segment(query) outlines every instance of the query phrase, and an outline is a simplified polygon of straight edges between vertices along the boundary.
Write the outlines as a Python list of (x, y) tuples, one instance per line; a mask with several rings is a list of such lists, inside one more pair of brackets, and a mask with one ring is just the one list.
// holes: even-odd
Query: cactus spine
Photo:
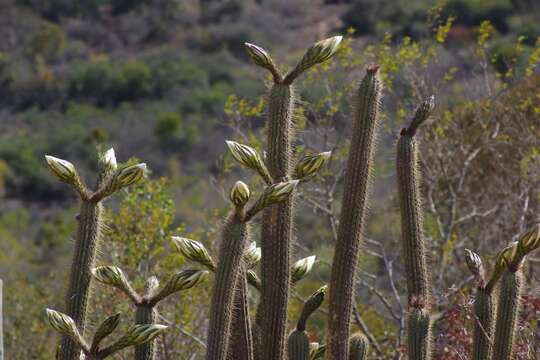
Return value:
[(419, 106), (409, 127), (402, 130), (397, 146), (397, 166), (398, 186), (401, 214), (403, 256), (405, 263), (407, 282), (409, 308), (408, 323), (408, 350), (410, 359), (421, 360), (431, 359), (430, 348), (431, 330), (429, 312), (429, 281), (426, 266), (426, 254), (423, 231), (422, 205), (420, 195), (420, 176), (418, 168), (418, 155), (417, 144), (414, 136), (418, 128), (428, 117), (434, 106), (434, 101), (432, 96)]
[[(61, 181), (70, 184), (78, 194), (82, 201), (79, 215), (75, 246), (66, 301), (67, 315), (72, 318), (82, 335), (85, 335), (86, 319), (90, 290), (91, 270), (93, 266), (100, 240), (102, 224), (102, 201), (116, 191), (137, 182), (144, 174), (146, 164), (141, 164), (130, 166), (117, 170), (117, 165), (114, 150), (110, 149), (99, 157), (100, 171), (96, 191), (93, 192), (87, 189), (79, 177), (74, 166), (67, 161), (50, 156), (45, 156), (50, 171)], [(80, 346), (68, 336), (63, 336), (58, 356), (59, 360), (70, 360), (79, 358), (81, 351)]]
[(350, 327), (350, 319), (352, 311), (354, 292), (354, 279), (361, 239), (364, 228), (365, 215), (367, 208), (369, 180), (371, 171), (371, 164), (374, 152), (375, 135), (377, 131), (381, 93), (381, 85), (377, 66), (368, 67), (367, 72), (358, 89), (357, 101), (357, 109), (354, 120), (353, 133), (345, 177), (345, 184), (341, 217), (339, 225), (338, 236), (333, 262), (330, 289), (329, 312), (328, 322), (329, 330), (327, 342), (326, 359), (340, 360), (348, 358)]
[[(285, 358), (287, 318), (287, 310), (290, 282), (290, 244), (293, 218), (292, 213), (292, 199), (288, 199), (281, 203), (270, 207), (264, 211), (262, 226), (262, 260), (261, 265), (262, 295), (257, 318), (256, 339), (262, 359), (273, 360), (281, 360)], [(293, 69), (283, 77), (266, 51), (258, 46), (246, 44), (248, 54), (256, 64), (269, 70), (273, 76), (274, 83), (269, 91), (268, 102), (267, 164), (269, 175), (264, 181), (288, 181), (292, 175), (291, 160), (293, 135), (294, 92), (292, 86), (295, 79), (310, 68), (331, 58), (335, 53), (341, 41), (339, 36), (320, 41), (307, 50), (303, 57)]]
[(366, 360), (369, 349), (369, 343), (367, 338), (362, 334), (356, 334), (351, 337), (350, 342), (350, 351), (349, 360)]

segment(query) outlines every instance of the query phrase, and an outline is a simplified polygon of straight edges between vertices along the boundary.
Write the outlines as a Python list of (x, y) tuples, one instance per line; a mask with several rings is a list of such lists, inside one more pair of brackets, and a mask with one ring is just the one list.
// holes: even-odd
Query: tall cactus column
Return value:
[[(287, 311), (290, 282), (290, 246), (293, 223), (292, 207), (293, 199), (288, 199), (282, 203), (270, 207), (264, 211), (262, 226), (262, 260), (261, 265), (262, 295), (258, 316), (259, 347), (258, 352), (262, 359), (281, 360), (285, 358), (286, 350), (287, 320)], [(265, 50), (252, 44), (246, 44), (247, 52), (256, 64), (269, 70), (273, 76), (274, 83), (269, 91), (268, 104), (267, 164), (271, 181), (288, 181), (292, 176), (292, 145), (293, 137), (294, 91), (292, 85), (295, 79), (310, 68), (331, 58), (335, 54), (342, 37), (334, 37), (319, 42), (309, 48), (298, 64), (290, 72), (283, 76)]]
[(420, 190), (420, 176), (418, 168), (418, 151), (415, 136), (417, 129), (428, 117), (434, 106), (434, 101), (432, 96), (420, 105), (409, 127), (402, 130), (397, 146), (397, 168), (398, 186), (401, 214), (403, 255), (407, 280), (409, 313), (408, 320), (408, 343), (409, 359), (414, 360), (426, 360), (431, 358), (430, 349), (431, 328), (429, 311), (430, 295), (429, 280), (426, 265), (426, 253), (423, 232), (423, 217)]
[[(146, 164), (140, 164), (118, 169), (113, 149), (112, 148), (100, 157), (100, 173), (96, 191), (89, 191), (79, 177), (73, 165), (67, 161), (50, 156), (45, 157), (50, 170), (58, 179), (71, 185), (79, 195), (82, 202), (78, 218), (78, 226), (75, 241), (75, 246), (66, 301), (67, 315), (73, 319), (80, 332), (84, 336), (86, 324), (86, 316), (90, 291), (91, 272), (98, 249), (103, 225), (102, 220), (102, 201), (118, 190), (134, 183), (143, 177)], [(63, 336), (60, 350), (58, 356), (59, 360), (69, 360), (78, 359), (81, 351), (80, 346), (68, 336)]]
[(349, 355), (350, 322), (353, 304), (355, 272), (362, 235), (364, 231), (365, 214), (367, 209), (368, 193), (374, 148), (375, 135), (378, 123), (381, 92), (381, 86), (377, 66), (370, 66), (360, 84), (356, 100), (357, 107), (353, 127), (353, 132), (345, 176), (345, 184), (342, 209), (338, 232), (338, 237), (333, 261), (329, 300), (329, 330), (327, 342), (326, 359), (338, 360), (348, 359)]

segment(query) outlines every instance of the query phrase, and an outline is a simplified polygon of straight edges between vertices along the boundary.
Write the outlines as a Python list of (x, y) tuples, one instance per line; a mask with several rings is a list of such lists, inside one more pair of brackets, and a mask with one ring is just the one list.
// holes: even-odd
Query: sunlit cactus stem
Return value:
[[(262, 337), (256, 341), (261, 344), (257, 352), (262, 359), (273, 360), (282, 360), (286, 356), (287, 310), (290, 282), (290, 242), (293, 224), (292, 209), (293, 198), (281, 203), (270, 207), (264, 211), (262, 227), (262, 259), (261, 266), (262, 294), (257, 316), (256, 331)], [(295, 98), (292, 86), (295, 79), (310, 68), (331, 58), (336, 53), (342, 38), (337, 36), (319, 42), (310, 47), (295, 67), (283, 77), (266, 50), (251, 44), (245, 44), (248, 54), (256, 64), (271, 72), (274, 82), (268, 94), (267, 145), (266, 163), (269, 174), (265, 181), (286, 181), (292, 178), (293, 174), (292, 144), (293, 140), (293, 121)]]
[(426, 260), (426, 253), (423, 230), (423, 213), (420, 189), (420, 176), (418, 166), (418, 150), (415, 135), (419, 126), (426, 121), (434, 107), (434, 100), (431, 96), (419, 106), (409, 127), (402, 130), (397, 145), (397, 167), (398, 187), (401, 215), (402, 241), (403, 256), (407, 281), (409, 310), (408, 321), (408, 348), (409, 358), (419, 360), (426, 360), (431, 358), (430, 346), (431, 336), (431, 328), (429, 311), (430, 305), (430, 288)]
[(364, 226), (368, 201), (370, 178), (376, 133), (379, 121), (379, 110), (382, 87), (377, 66), (370, 66), (359, 86), (355, 101), (357, 107), (353, 123), (352, 136), (345, 176), (345, 181), (340, 222), (339, 221), (338, 237), (335, 249), (330, 286), (327, 347), (325, 358), (335, 360), (348, 359), (349, 350), (350, 322), (353, 304), (355, 272)]

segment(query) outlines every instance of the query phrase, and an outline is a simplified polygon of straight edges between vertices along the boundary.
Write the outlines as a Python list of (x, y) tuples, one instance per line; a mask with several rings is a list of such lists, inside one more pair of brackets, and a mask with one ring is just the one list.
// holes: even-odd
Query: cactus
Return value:
[[(290, 281), (290, 245), (293, 219), (292, 214), (293, 198), (264, 210), (262, 228), (262, 263), (261, 273), (262, 277), (261, 300), (258, 311), (257, 333), (265, 336), (257, 336), (259, 351), (263, 359), (274, 360), (281, 360), (285, 358), (285, 342), (287, 322), (287, 310)], [(336, 53), (342, 38), (338, 36), (318, 42), (308, 49), (296, 67), (284, 76), (282, 74), (266, 51), (258, 46), (246, 43), (246, 51), (256, 64), (270, 71), (273, 76), (273, 84), (269, 92), (268, 101), (267, 165), (269, 176), (263, 178), (267, 183), (288, 180), (293, 174), (291, 168), (292, 164), (293, 120), (295, 97), (292, 85), (295, 79), (310, 68), (331, 58)]]
[(104, 359), (130, 346), (140, 346), (146, 343), (150, 342), (167, 328), (167, 326), (156, 324), (136, 325), (132, 327), (121, 337), (110, 345), (102, 348), (100, 345), (102, 340), (109, 336), (115, 330), (119, 324), (120, 314), (116, 314), (106, 319), (98, 326), (91, 343), (88, 343), (80, 332), (74, 320), (69, 316), (60, 312), (50, 309), (46, 309), (46, 319), (50, 326), (52, 327), (64, 336), (69, 337), (82, 350), (87, 360), (99, 360)]
[[(243, 281), (243, 269), (245, 269), (244, 256), (249, 237), (248, 221), (260, 211), (269, 206), (286, 200), (294, 190), (299, 181), (287, 181), (289, 182), (278, 183), (267, 187), (257, 201), (246, 211), (245, 206), (250, 196), (239, 196), (239, 192), (246, 192), (244, 186), (237, 183), (231, 191), (230, 198), (234, 205), (234, 209), (226, 220), (222, 230), (222, 237), (218, 263), (215, 271), (216, 277), (212, 295), (210, 319), (208, 331), (207, 350), (206, 359), (211, 360), (225, 360), (227, 356), (229, 343), (231, 336), (232, 310), (234, 302), (236, 285), (239, 280)], [(252, 353), (254, 349), (246, 349)], [(236, 201), (241, 198), (245, 200)]]
[(418, 153), (416, 141), (414, 137), (418, 128), (428, 117), (434, 106), (434, 100), (431, 96), (419, 106), (409, 127), (402, 130), (397, 146), (397, 165), (398, 185), (401, 213), (402, 243), (407, 282), (409, 310), (408, 321), (408, 349), (410, 358), (422, 360), (431, 358), (430, 349), (431, 329), (429, 312), (430, 300), (429, 280), (426, 265), (426, 254), (422, 225), (423, 227), (422, 206), (420, 195), (420, 183), (418, 165)]
[(369, 343), (367, 338), (362, 334), (358, 333), (353, 335), (350, 340), (350, 350), (349, 360), (366, 360), (369, 349)]
[(327, 290), (327, 286), (323, 286), (310, 296), (305, 302), (300, 316), (299, 317), (296, 328), (289, 336), (288, 341), (288, 352), (289, 360), (309, 360), (311, 352), (309, 339), (306, 330), (306, 323), (309, 318), (322, 304)]
[[(209, 271), (193, 270), (185, 270), (173, 275), (160, 289), (158, 279), (153, 276), (146, 280), (145, 291), (142, 296), (135, 291), (124, 273), (120, 268), (112, 266), (100, 266), (92, 269), (92, 274), (97, 281), (116, 288), (120, 290), (130, 298), (136, 307), (135, 320), (135, 325), (141, 326), (146, 325), (157, 324), (157, 305), (165, 298), (179, 291), (189, 289), (204, 280)], [(150, 340), (135, 346), (135, 360), (153, 360), (157, 358), (154, 340)]]
[(345, 176), (345, 184), (342, 209), (331, 275), (328, 326), (329, 326), (327, 344), (326, 357), (330, 359), (347, 359), (348, 355), (350, 331), (350, 319), (352, 311), (354, 291), (354, 278), (361, 238), (364, 228), (364, 222), (368, 198), (368, 188), (374, 149), (374, 144), (378, 123), (381, 92), (381, 85), (377, 66), (368, 67), (367, 72), (358, 89), (356, 114), (354, 118), (353, 134)]
[[(71, 272), (66, 300), (67, 313), (74, 321), (80, 332), (84, 336), (86, 325), (86, 319), (90, 290), (91, 269), (94, 265), (95, 258), (98, 251), (103, 223), (102, 216), (103, 210), (102, 201), (118, 190), (134, 183), (143, 177), (146, 165), (143, 163), (118, 169), (113, 149), (110, 149), (99, 157), (100, 171), (96, 191), (89, 191), (78, 175), (74, 166), (67, 161), (50, 156), (45, 157), (50, 171), (61, 181), (70, 184), (78, 194), (81, 200), (81, 205), (78, 217), (78, 224)], [(63, 336), (58, 360), (71, 360), (79, 357), (80, 351), (79, 347), (69, 336)]]

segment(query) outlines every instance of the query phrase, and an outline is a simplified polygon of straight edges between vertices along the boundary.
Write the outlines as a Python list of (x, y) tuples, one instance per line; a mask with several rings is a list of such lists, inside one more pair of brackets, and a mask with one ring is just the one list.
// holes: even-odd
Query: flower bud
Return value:
[(46, 309), (46, 319), (51, 326), (56, 330), (62, 334), (67, 336), (77, 341), (81, 338), (80, 334), (74, 321), (71, 317), (67, 315), (57, 311), (50, 309)]
[(230, 195), (229, 196), (232, 203), (237, 207), (243, 207), (248, 201), (250, 197), (250, 191), (248, 187), (245, 183), (241, 181), (237, 181), (230, 191)]
[(74, 184), (77, 180), (77, 174), (75, 168), (72, 163), (62, 159), (57, 158), (52, 156), (46, 155), (46, 161), (50, 170), (59, 180), (70, 184)]
[(246, 266), (247, 269), (250, 269), (254, 267), (260, 262), (261, 258), (261, 248), (260, 248), (256, 246), (256, 242), (252, 242), (246, 251), (245, 256), (244, 254), (244, 259)]
[(318, 42), (308, 49), (299, 63), (293, 72), (299, 74), (315, 65), (326, 61), (332, 57), (337, 51), (342, 40), (342, 36), (336, 36), (329, 38), (325, 39)]
[(518, 245), (520, 253), (524, 256), (529, 253), (539, 248), (540, 246), (540, 224), (535, 225), (535, 226), (521, 234), (518, 240)]
[(117, 341), (105, 350), (109, 353), (113, 353), (127, 347), (132, 346), (138, 346), (148, 342), (155, 338), (167, 328), (167, 326), (158, 324), (147, 324), (143, 325), (136, 325), (132, 327)]
[(159, 291), (153, 301), (157, 302), (176, 292), (189, 289), (193, 287), (204, 280), (208, 276), (208, 271), (198, 270), (184, 270), (172, 276), (162, 289)]
[(261, 157), (257, 151), (253, 148), (249, 146), (233, 141), (225, 141), (230, 151), (232, 156), (241, 164), (245, 166), (258, 172), (262, 176), (264, 180), (268, 182), (270, 178), (268, 171)]
[(121, 170), (115, 175), (114, 184), (114, 188), (115, 190), (123, 188), (133, 184), (139, 181), (143, 177), (146, 170), (146, 163), (140, 163), (135, 165), (129, 166)]
[(299, 260), (293, 264), (291, 274), (291, 280), (293, 284), (296, 283), (308, 275), (310, 271), (311, 271), (317, 257), (313, 255)]
[(246, 42), (244, 45), (249, 56), (253, 61), (256, 64), (273, 72), (275, 68), (273, 61), (265, 49), (256, 45), (252, 44)]
[(310, 343), (310, 354), (309, 356), (310, 360), (323, 359), (326, 348), (326, 344)]
[(92, 269), (91, 272), (95, 279), (100, 282), (117, 288), (124, 291), (130, 291), (131, 287), (123, 271), (119, 267), (113, 266), (100, 266)]
[(256, 289), (261, 290), (262, 285), (261, 281), (257, 275), (253, 270), (247, 270), (246, 275), (248, 283), (255, 287)]
[(291, 181), (282, 182), (271, 185), (265, 188), (264, 192), (258, 200), (250, 211), (251, 214), (254, 214), (268, 206), (274, 204), (281, 202), (287, 199), (295, 189), (299, 182), (299, 180), (289, 180)]
[(173, 236), (172, 239), (177, 248), (183, 256), (190, 260), (197, 262), (204, 265), (208, 268), (213, 271), (215, 269), (215, 265), (213, 261), (208, 252), (202, 243), (189, 239), (177, 236)]
[(120, 320), (121, 312), (111, 316), (106, 319), (100, 324), (95, 333), (93, 338), (92, 345), (92, 349), (97, 349), (100, 342), (114, 331), (118, 327)]
[(513, 263), (517, 250), (518, 242), (512, 242), (498, 253), (496, 260), (495, 267), (495, 271), (501, 271)]
[(479, 255), (472, 251), (468, 249), (465, 249), (465, 259), (468, 267), (472, 274), (478, 279), (483, 281), (484, 277), (484, 269), (483, 265), (482, 260)]
[(308, 298), (305, 302), (300, 316), (297, 325), (296, 329), (299, 331), (305, 331), (308, 318), (322, 305), (325, 296), (328, 291), (328, 286), (325, 285), (319, 289)]
[(331, 156), (331, 152), (323, 152), (318, 154), (305, 156), (297, 165), (296, 171), (296, 175), (298, 179), (305, 179), (309, 178), (313, 176), (322, 168), (325, 163)]
[(102, 154), (99, 160), (101, 167), (102, 168), (107, 172), (113, 171), (117, 169), (117, 163), (114, 149), (110, 147), (106, 152)]

